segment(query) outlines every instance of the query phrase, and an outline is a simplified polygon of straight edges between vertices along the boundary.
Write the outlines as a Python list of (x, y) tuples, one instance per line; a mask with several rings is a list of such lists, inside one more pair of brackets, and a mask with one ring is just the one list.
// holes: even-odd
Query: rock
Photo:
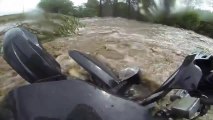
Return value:
[(176, 55), (181, 55), (182, 53), (182, 52), (177, 50), (176, 53)]

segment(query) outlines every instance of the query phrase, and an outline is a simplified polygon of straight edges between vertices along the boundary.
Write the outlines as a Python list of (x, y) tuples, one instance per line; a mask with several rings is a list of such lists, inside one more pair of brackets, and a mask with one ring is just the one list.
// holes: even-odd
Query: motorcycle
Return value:
[[(31, 84), (23, 86), (11, 91), (8, 96), (8, 103), (11, 108), (15, 120), (163, 120), (180, 118), (193, 119), (207, 114), (213, 102), (213, 74), (212, 70), (213, 56), (205, 53), (192, 54), (187, 56), (180, 67), (155, 91), (144, 99), (140, 100), (131, 99), (131, 95), (127, 94), (131, 87), (131, 86), (141, 84), (140, 75), (140, 69), (136, 67), (124, 69), (117, 75), (106, 66), (92, 56), (75, 50), (69, 52), (70, 57), (75, 61), (90, 74), (91, 78), (90, 82), (80, 80), (67, 77), (61, 71), (60, 65), (55, 60), (43, 47), (39, 42), (36, 36), (24, 28), (17, 27), (9, 30), (5, 33), (3, 44), (3, 55), (8, 64), (23, 78)], [(156, 102), (162, 99), (173, 90), (177, 90), (174, 94), (170, 95), (170, 103), (165, 107), (158, 110), (153, 113), (152, 111)]]

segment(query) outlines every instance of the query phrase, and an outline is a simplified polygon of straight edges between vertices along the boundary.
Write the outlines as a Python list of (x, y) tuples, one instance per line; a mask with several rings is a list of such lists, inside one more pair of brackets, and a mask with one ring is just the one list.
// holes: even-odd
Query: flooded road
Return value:
[[(130, 20), (119, 18), (90, 18), (86, 19), (81, 19), (81, 22), (85, 24), (85, 27), (79, 29), (76, 36), (58, 38), (54, 41), (50, 42), (44, 44), (44, 47), (56, 58), (61, 56), (68, 56), (67, 52), (74, 49), (89, 53), (97, 57), (117, 71), (127, 67), (136, 66), (140, 67), (147, 79), (159, 85), (167, 79), (179, 66), (182, 62), (185, 56), (190, 53), (203, 50), (208, 52), (213, 53), (213, 47), (212, 49), (213, 40), (207, 37), (197, 34), (192, 31), (189, 31), (177, 28), (169, 27), (164, 25), (139, 22), (134, 20)], [(0, 58), (2, 62), (0, 66), (1, 70), (0, 73), (0, 88), (4, 90), (10, 88), (11, 84), (9, 83), (15, 83), (18, 81), (10, 81), (17, 73), (9, 74), (12, 70), (8, 66), (2, 58)], [(70, 59), (69, 57), (65, 57), (62, 61), (58, 61), (62, 64), (62, 68), (66, 72), (68, 72), (70, 68), (68, 64)], [(64, 60), (66, 64), (63, 63)], [(12, 75), (13, 77), (9, 77)]]
[(45, 44), (45, 47), (56, 57), (62, 54), (68, 54), (65, 51), (72, 49), (76, 49), (81, 51), (88, 52), (91, 54), (96, 56), (102, 60), (107, 63), (113, 68), (117, 70), (117, 71), (126, 67), (139, 66), (150, 80), (160, 84), (165, 81), (168, 76), (172, 74), (175, 70), (182, 62), (185, 56), (191, 53), (203, 50), (209, 52), (213, 52), (213, 48), (210, 46), (213, 44), (213, 40), (204, 36), (196, 34), (194, 32), (171, 27), (166, 26), (158, 24), (154, 24), (146, 23), (130, 20), (119, 18), (106, 18), (102, 19), (98, 18), (91, 19), (86, 19), (80, 20), (87, 26), (80, 29), (78, 33), (75, 37), (59, 38), (52, 42)]
[[(82, 70), (78, 70), (80, 69), (68, 56), (68, 50), (77, 50), (88, 53), (92, 54), (115, 70), (118, 71), (127, 67), (136, 66), (140, 67), (146, 80), (150, 82), (150, 88), (155, 89), (161, 84), (177, 69), (184, 59), (185, 56), (193, 52), (204, 51), (211, 53), (213, 53), (213, 39), (197, 34), (192, 31), (182, 30), (184, 29), (175, 28), (163, 25), (140, 22), (134, 20), (130, 20), (119, 18), (87, 18), (80, 21), (86, 25), (78, 30), (77, 35), (70, 37), (66, 37), (58, 38), (55, 40), (44, 44), (44, 46), (57, 60), (61, 65), (63, 72), (69, 75), (75, 76), (84, 79), (87, 74)], [(21, 77), (16, 74), (6, 63), (1, 56), (0, 61), (1, 62), (0, 69), (0, 96), (2, 96), (14, 87), (19, 85), (26, 84)]]

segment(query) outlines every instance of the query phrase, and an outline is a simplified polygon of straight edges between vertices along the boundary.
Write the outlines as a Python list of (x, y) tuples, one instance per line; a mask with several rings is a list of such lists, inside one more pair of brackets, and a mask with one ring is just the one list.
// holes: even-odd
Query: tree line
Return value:
[[(73, 2), (69, 0), (41, 0), (38, 6), (47, 12), (58, 13), (75, 16), (78, 17), (91, 17), (98, 16), (103, 17), (108, 16), (121, 17), (139, 19), (143, 17), (145, 20), (145, 17), (152, 17), (153, 15), (153, 10), (157, 10), (157, 6), (154, 0), (89, 0), (84, 4), (80, 6), (74, 6)], [(165, 10), (164, 11), (165, 15), (169, 14), (171, 6), (173, 5), (175, 0), (160, 0), (161, 4), (165, 6)], [(142, 11), (143, 13), (140, 12)]]
[[(158, 23), (167, 25), (171, 26), (180, 27), (185, 29), (189, 29), (208, 36), (213, 37), (213, 20), (209, 21), (202, 20), (197, 12), (193, 10), (188, 10), (178, 13), (172, 13), (172, 11), (177, 1), (178, 0), (158, 0), (158, 2), (155, 1), (157, 0), (87, 0), (87, 3), (84, 4), (80, 6), (74, 6), (74, 4), (69, 0), (41, 0), (38, 6), (43, 9), (43, 10), (48, 12), (57, 13), (74, 16), (79, 18), (84, 17), (93, 17), (97, 16), (101, 17), (105, 17), (109, 16), (114, 17), (121, 17), (131, 19), (135, 19), (140, 21), (144, 21)], [(186, 5), (190, 3), (189, 1), (186, 1)]]

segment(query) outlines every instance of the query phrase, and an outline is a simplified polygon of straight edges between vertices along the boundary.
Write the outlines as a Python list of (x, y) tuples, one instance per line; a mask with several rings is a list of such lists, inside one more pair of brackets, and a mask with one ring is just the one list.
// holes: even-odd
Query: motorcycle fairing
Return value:
[(153, 105), (151, 105), (144, 107), (137, 104), (131, 101), (126, 100), (115, 96), (105, 92), (94, 86), (90, 84), (80, 80), (63, 80), (61, 81), (47, 82), (41, 83), (37, 83), (22, 87), (18, 88), (10, 93), (10, 97), (12, 101), (10, 105), (14, 107), (14, 112), (16, 117), (15, 120), (156, 120), (152, 117), (150, 109)]
[(108, 88), (112, 88), (118, 85), (119, 80), (117, 76), (106, 66), (97, 60), (93, 57), (86, 54), (82, 53), (78, 51), (72, 50), (74, 51), (70, 51), (69, 54), (75, 61), (87, 71), (90, 73), (94, 80), (97, 79), (99, 79), (95, 82), (101, 82), (102, 86)]
[(199, 54), (190, 55), (186, 57), (183, 63), (179, 69), (176, 75), (175, 76), (174, 81), (176, 82), (174, 86), (177, 88), (184, 89), (190, 92), (191, 91), (196, 91), (200, 89), (199, 87), (202, 83), (206, 81), (205, 79), (208, 75), (212, 69), (212, 63), (213, 57), (210, 55), (201, 53), (197, 53)]
[(43, 47), (39, 42), (36, 36), (27, 30), (23, 28), (20, 28), (16, 27), (18, 28), (13, 28), (7, 31), (4, 36), (3, 44), (3, 48), (4, 58), (11, 67), (20, 75), (26, 80), (31, 83), (41, 82), (48, 81), (51, 79), (52, 81), (55, 80), (63, 79), (65, 78), (63, 74), (61, 73), (61, 69), (59, 63), (57, 63), (53, 57), (48, 53), (46, 51)]
[(203, 74), (202, 75), (202, 71), (200, 67), (196, 65), (195, 60), (196, 62), (196, 55), (190, 55), (192, 56), (187, 56), (184, 61), (175, 77), (176, 84), (174, 86), (175, 88), (184, 89), (188, 91), (191, 91), (196, 90), (201, 79)]
[(141, 102), (142, 105), (146, 105), (154, 102), (157, 101), (162, 98), (166, 95), (173, 89), (181, 89), (186, 90), (191, 93), (192, 92), (197, 91), (199, 86), (199, 83), (203, 81), (202, 77), (208, 72), (205, 71), (209, 71), (209, 68), (207, 67), (202, 67), (203, 65), (207, 66), (209, 65), (208, 62), (206, 63), (205, 61), (211, 61), (211, 56), (203, 54), (199, 53), (201, 54), (196, 54), (188, 55), (185, 59), (180, 67), (163, 83), (159, 89), (158, 89), (152, 94)]

